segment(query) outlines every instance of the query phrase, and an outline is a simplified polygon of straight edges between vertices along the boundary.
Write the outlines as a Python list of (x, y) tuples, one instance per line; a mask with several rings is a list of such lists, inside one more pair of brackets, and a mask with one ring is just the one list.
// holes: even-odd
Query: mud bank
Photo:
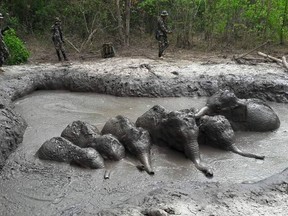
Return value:
[[(278, 65), (260, 64), (256, 66), (238, 65), (228, 61), (212, 63), (206, 62), (174, 61), (162, 61), (143, 59), (114, 58), (93, 62), (49, 65), (51, 64), (12, 66), (3, 68), (4, 72), (0, 76), (0, 133), (1, 137), (0, 144), (1, 151), (0, 156), (0, 167), (3, 168), (10, 153), (14, 151), (21, 142), (27, 125), (22, 117), (13, 110), (13, 101), (38, 90), (63, 90), (104, 93), (119, 96), (144, 97), (152, 97), (209, 96), (220, 88), (228, 88), (233, 90), (239, 98), (258, 98), (268, 101), (287, 103), (288, 99), (288, 75)], [(282, 215), (286, 206), (287, 197), (288, 169), (281, 173), (260, 182), (252, 184), (222, 184), (210, 182), (206, 184), (186, 181), (166, 183), (157, 182), (148, 189), (139, 186), (133, 194), (137, 196), (111, 206), (108, 210), (97, 208), (100, 215), (138, 215), (147, 214), (154, 207), (172, 215), (229, 215), (233, 214), (242, 215), (253, 214)], [(58, 214), (63, 215), (77, 214), (82, 215), (93, 215), (84, 208), (75, 206), (67, 209), (60, 209)], [(2, 174), (1, 178), (7, 178)]]

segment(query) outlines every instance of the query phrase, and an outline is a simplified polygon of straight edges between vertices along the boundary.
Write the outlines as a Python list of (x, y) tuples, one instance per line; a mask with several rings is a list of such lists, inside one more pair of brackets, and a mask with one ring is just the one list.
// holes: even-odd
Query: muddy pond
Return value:
[(74, 120), (81, 120), (96, 125), (100, 131), (107, 120), (119, 114), (123, 115), (134, 121), (154, 105), (159, 104), (171, 111), (190, 107), (201, 108), (205, 103), (207, 98), (152, 98), (120, 97), (91, 93), (74, 93), (63, 91), (37, 91), (15, 102), (15, 110), (21, 114), (27, 121), (28, 127), (25, 133), (23, 142), (19, 147), (9, 158), (0, 178), (0, 209), (9, 215), (18, 215), (20, 211), (24, 215), (53, 215), (61, 213), (77, 212), (78, 207), (85, 208), (87, 212), (93, 212), (111, 205), (115, 205), (135, 196), (147, 188), (156, 188), (165, 183), (179, 183), (183, 180), (207, 181), (212, 182), (255, 182), (280, 172), (287, 167), (288, 153), (287, 145), (288, 141), (288, 106), (284, 104), (269, 103), (280, 117), (281, 125), (277, 131), (264, 133), (248, 132), (236, 132), (236, 144), (241, 150), (266, 156), (264, 161), (242, 157), (233, 153), (205, 146), (200, 147), (203, 161), (213, 168), (214, 178), (208, 179), (194, 167), (193, 163), (185, 158), (184, 154), (163, 147), (153, 146), (152, 151), (152, 165), (155, 171), (154, 177), (139, 171), (135, 168), (136, 161), (132, 158), (128, 157), (118, 162), (107, 162), (106, 166), (112, 170), (110, 180), (103, 180), (104, 170), (90, 170), (55, 162), (39, 160), (35, 155), (40, 146), (47, 140), (55, 136), (59, 136), (64, 128)]

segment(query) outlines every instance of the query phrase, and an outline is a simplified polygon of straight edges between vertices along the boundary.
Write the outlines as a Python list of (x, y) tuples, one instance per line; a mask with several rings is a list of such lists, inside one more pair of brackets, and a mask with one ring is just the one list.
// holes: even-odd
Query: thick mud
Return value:
[[(288, 187), (288, 170), (283, 171), (287, 166), (286, 132), (288, 126), (286, 112), (288, 77), (281, 67), (276, 65), (262, 64), (256, 66), (238, 65), (228, 61), (216, 63), (181, 61), (159, 61), (155, 60), (115, 58), (94, 62), (48, 65), (26, 65), (11, 67), (4, 67), (4, 73), (0, 74), (1, 102), (2, 117), (0, 117), (1, 147), (8, 143), (14, 147), (10, 149), (11, 155), (5, 153), (0, 180), (0, 215), (156, 215), (154, 210), (162, 210), (162, 215), (283, 215), (287, 209)], [(137, 170), (135, 166), (136, 161), (130, 156), (117, 163), (107, 163), (107, 168), (111, 169), (111, 177), (108, 181), (103, 178), (105, 170), (88, 170), (62, 163), (42, 161), (35, 156), (35, 152), (45, 140), (60, 134), (66, 125), (74, 120), (84, 120), (96, 125), (100, 129), (108, 118), (121, 113), (134, 120), (154, 104), (160, 104), (171, 110), (186, 107), (200, 107), (205, 103), (205, 99), (195, 97), (211, 95), (220, 88), (233, 89), (238, 97), (256, 97), (267, 101), (282, 102), (282, 104), (270, 103), (281, 119), (281, 126), (277, 131), (268, 133), (237, 133), (237, 144), (241, 149), (266, 155), (266, 159), (260, 162), (254, 159), (244, 158), (235, 154), (201, 146), (201, 152), (205, 162), (215, 168), (215, 178), (209, 180), (196, 170), (192, 163), (188, 161), (178, 152), (154, 146), (152, 150), (152, 161), (157, 175), (150, 176)], [(70, 93), (61, 91), (36, 92), (31, 94), (34, 90), (52, 90), (88, 91), (93, 93)], [(130, 98), (123, 98), (99, 95), (94, 93), (103, 93), (119, 96), (130, 96)], [(13, 135), (13, 142), (8, 138), (16, 124), (18, 132)], [(14, 110), (8, 114), (6, 110)]]

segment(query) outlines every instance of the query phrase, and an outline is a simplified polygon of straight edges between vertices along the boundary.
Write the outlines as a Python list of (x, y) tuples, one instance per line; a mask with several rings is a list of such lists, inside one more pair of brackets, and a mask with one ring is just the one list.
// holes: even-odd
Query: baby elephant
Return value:
[(254, 131), (261, 132), (272, 131), (278, 129), (280, 125), (280, 121), (278, 116), (272, 108), (263, 101), (258, 99), (241, 99), (236, 96), (233, 91), (227, 90), (219, 90), (207, 100), (206, 106), (205, 106), (198, 112), (194, 115), (197, 119), (204, 115), (208, 115), (212, 116), (217, 115), (222, 115), (226, 117), (229, 121), (234, 131)]
[(265, 156), (261, 156), (249, 153), (242, 152), (235, 144), (235, 135), (231, 125), (229, 121), (223, 116), (222, 115), (210, 116), (204, 115), (206, 116), (201, 117), (200, 120), (198, 142), (200, 144), (207, 144), (227, 150), (238, 154), (247, 157), (254, 158), (263, 160)]
[(93, 169), (104, 168), (104, 161), (100, 154), (94, 149), (92, 148), (82, 148), (73, 144), (73, 143), (62, 137), (55, 137), (51, 139), (43, 143), (43, 144), (40, 148), (37, 153), (39, 158), (45, 160), (51, 160), (60, 162), (75, 163), (83, 167), (91, 168)]
[(133, 155), (138, 159), (139, 159), (143, 166), (138, 167), (145, 170), (149, 174), (153, 176), (154, 172), (151, 167), (151, 159), (150, 155), (151, 145), (151, 141), (150, 136), (148, 131), (140, 127), (136, 127), (134, 123), (127, 118), (119, 115), (114, 118), (109, 119), (104, 126), (101, 132), (103, 134), (111, 134), (117, 138), (129, 152)]
[(137, 119), (136, 124), (137, 126), (142, 127), (149, 131), (153, 141), (155, 144), (160, 145), (168, 146), (184, 153), (186, 157), (194, 163), (196, 168), (205, 174), (206, 177), (213, 177), (213, 173), (211, 169), (204, 164), (203, 163), (200, 156), (199, 146), (197, 141), (198, 133), (198, 128), (195, 121), (194, 113), (194, 109), (189, 109), (177, 111), (170, 112), (160, 105), (156, 105), (150, 109)]
[(116, 138), (110, 134), (108, 134), (101, 136), (99, 131), (96, 126), (90, 124), (86, 122), (80, 121), (75, 121), (71, 123), (62, 131), (61, 136), (62, 137), (70, 141), (74, 144), (82, 148), (86, 148), (89, 147), (93, 148), (99, 152), (104, 159), (118, 161), (125, 157), (125, 149), (123, 145)]

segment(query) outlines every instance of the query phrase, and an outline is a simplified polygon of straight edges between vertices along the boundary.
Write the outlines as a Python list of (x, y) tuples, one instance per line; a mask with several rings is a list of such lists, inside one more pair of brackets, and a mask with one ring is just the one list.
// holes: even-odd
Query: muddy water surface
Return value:
[(157, 188), (166, 183), (174, 182), (176, 188), (183, 180), (231, 182), (249, 182), (257, 181), (279, 172), (288, 166), (288, 118), (286, 114), (288, 110), (288, 105), (272, 103), (270, 104), (280, 117), (281, 125), (277, 131), (268, 133), (242, 132), (236, 134), (236, 141), (239, 148), (249, 152), (253, 152), (266, 156), (264, 161), (247, 158), (228, 152), (208, 147), (201, 147), (202, 159), (214, 169), (214, 178), (210, 180), (204, 177), (183, 154), (170, 149), (154, 146), (152, 150), (152, 165), (155, 170), (155, 177), (139, 172), (135, 167), (136, 161), (132, 158), (127, 158), (115, 163), (108, 162), (107, 167), (111, 169), (111, 179), (107, 180), (103, 179), (104, 170), (88, 170), (62, 163), (39, 160), (35, 155), (40, 146), (48, 139), (60, 135), (63, 129), (74, 120), (81, 120), (96, 125), (100, 131), (106, 121), (111, 117), (121, 114), (134, 121), (155, 104), (159, 104), (170, 110), (175, 110), (194, 107), (199, 108), (205, 104), (205, 98), (122, 98), (91, 93), (73, 93), (61, 91), (38, 91), (16, 102), (16, 109), (27, 121), (28, 127), (24, 136), (24, 140), (16, 152), (11, 155), (0, 178), (0, 211), (1, 215), (76, 215), (84, 209), (87, 214), (110, 206), (119, 204), (130, 198), (140, 196), (143, 191)]

